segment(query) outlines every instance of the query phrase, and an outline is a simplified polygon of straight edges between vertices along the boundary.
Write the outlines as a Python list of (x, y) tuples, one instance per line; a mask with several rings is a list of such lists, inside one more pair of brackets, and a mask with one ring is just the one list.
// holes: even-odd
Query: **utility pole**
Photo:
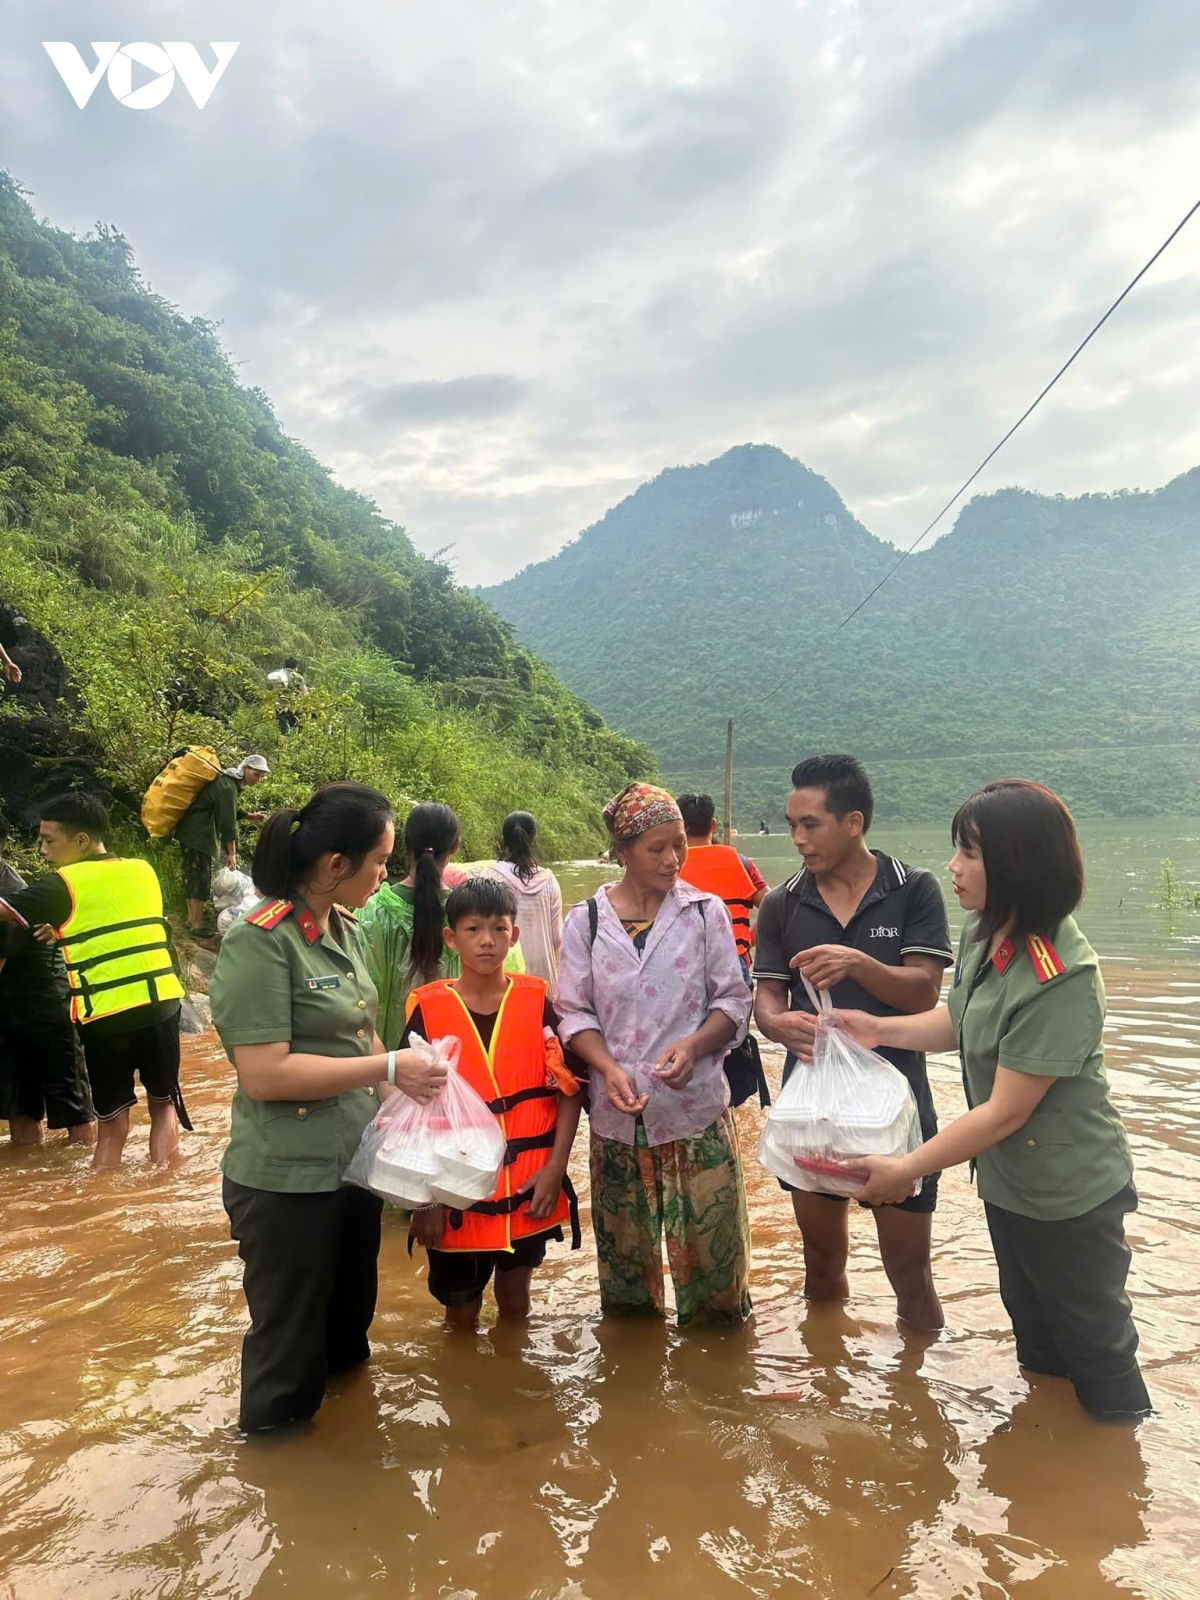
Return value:
[(724, 817), (723, 842), (728, 845), (731, 841), (732, 787), (733, 759), (733, 719), (728, 719), (727, 724), (725, 771)]

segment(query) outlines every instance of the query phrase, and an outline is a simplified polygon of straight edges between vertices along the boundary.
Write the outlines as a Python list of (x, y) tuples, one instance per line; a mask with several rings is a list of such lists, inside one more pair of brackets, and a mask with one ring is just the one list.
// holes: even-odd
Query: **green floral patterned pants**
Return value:
[(736, 1125), (728, 1110), (698, 1137), (649, 1147), (639, 1119), (635, 1145), (591, 1137), (591, 1214), (597, 1249), (601, 1301), (605, 1311), (665, 1314), (662, 1238), (665, 1233), (667, 1256), (675, 1291), (678, 1325), (696, 1322), (740, 1322), (750, 1315), (749, 1274), (749, 1224)]

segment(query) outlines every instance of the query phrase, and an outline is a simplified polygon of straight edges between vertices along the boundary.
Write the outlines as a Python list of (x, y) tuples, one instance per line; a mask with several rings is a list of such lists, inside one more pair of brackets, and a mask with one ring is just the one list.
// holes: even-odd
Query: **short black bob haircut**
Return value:
[(1002, 779), (990, 783), (964, 801), (953, 818), (950, 835), (955, 846), (979, 851), (987, 878), (986, 902), (973, 938), (986, 942), (1011, 923), (1008, 935), (1017, 941), (1034, 934), (1051, 937), (1063, 919), (1076, 909), (1084, 894), (1084, 867), (1073, 818), (1064, 803), (1050, 789), (1028, 780)]
[(872, 788), (864, 767), (855, 757), (844, 754), (827, 754), (804, 759), (791, 772), (792, 789), (820, 789), (824, 791), (826, 808), (840, 821), (850, 813), (856, 811), (862, 815), (864, 835), (869, 829), (874, 815), (874, 800)]
[(70, 832), (86, 834), (95, 841), (103, 842), (110, 825), (109, 812), (96, 794), (81, 790), (71, 790), (44, 801), (38, 809), (39, 820), (53, 822)]
[(469, 916), (496, 918), (506, 916), (516, 922), (517, 904), (514, 891), (507, 885), (486, 873), (468, 878), (452, 889), (445, 903), (445, 920), (448, 927), (453, 928), (462, 920)]
[(683, 793), (676, 798), (683, 820), (686, 833), (691, 837), (707, 837), (711, 832), (715, 820), (716, 810), (713, 797), (706, 794)]

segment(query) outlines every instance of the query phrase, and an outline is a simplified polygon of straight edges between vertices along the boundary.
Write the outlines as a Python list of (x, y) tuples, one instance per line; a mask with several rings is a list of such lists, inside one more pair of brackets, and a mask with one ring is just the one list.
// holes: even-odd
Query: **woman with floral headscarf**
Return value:
[(685, 828), (675, 800), (660, 787), (634, 783), (624, 789), (604, 808), (614, 855), (625, 875), (571, 912), (564, 926), (556, 1004), (561, 1016), (560, 1036), (591, 1068), (591, 1204), (603, 1308), (611, 1312), (665, 1313), (662, 1241), (664, 1233), (680, 1326), (700, 1320), (741, 1321), (749, 1314), (749, 1234), (744, 1184), (723, 1062), (729, 1048), (745, 1034), (751, 1008), (727, 910), (719, 899), (680, 880), (687, 851)]

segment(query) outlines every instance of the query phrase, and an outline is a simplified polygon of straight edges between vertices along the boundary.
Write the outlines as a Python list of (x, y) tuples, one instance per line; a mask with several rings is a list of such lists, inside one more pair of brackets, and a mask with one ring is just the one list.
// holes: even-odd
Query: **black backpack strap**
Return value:
[(598, 931), (598, 904), (595, 897), (589, 897), (586, 903), (588, 916), (589, 930), (589, 944), (594, 946)]

